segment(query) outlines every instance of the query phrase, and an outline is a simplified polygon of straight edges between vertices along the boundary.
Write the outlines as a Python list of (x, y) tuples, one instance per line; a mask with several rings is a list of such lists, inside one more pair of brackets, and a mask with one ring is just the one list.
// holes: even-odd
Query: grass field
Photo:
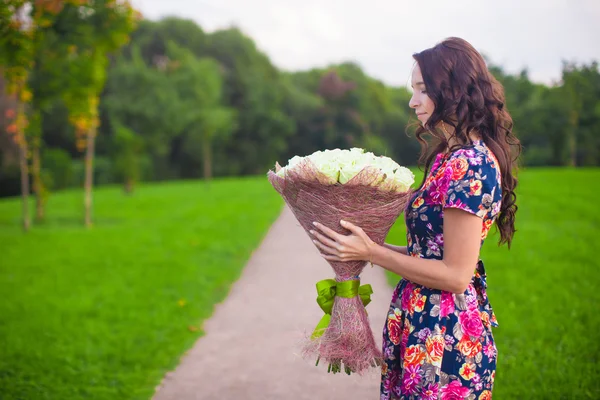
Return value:
[(224, 298), (251, 254), (280, 212), (283, 204), (266, 179), (219, 180), (207, 188), (199, 182), (161, 184), (141, 187), (132, 197), (124, 196), (118, 187), (97, 189), (95, 200), (95, 227), (89, 231), (81, 227), (81, 193), (77, 191), (53, 195), (48, 206), (48, 224), (34, 227), (27, 236), (21, 232), (19, 223), (20, 207), (18, 200), (0, 200), (0, 400), (149, 399), (165, 373), (175, 367), (182, 353), (191, 346), (200, 335), (200, 323), (212, 313), (212, 305)]
[[(600, 399), (600, 258), (598, 242), (600, 235), (600, 210), (597, 204), (600, 169), (575, 170), (563, 169), (534, 169), (521, 172), (518, 191), (517, 231), (510, 252), (505, 246), (498, 248), (496, 235), (487, 237), (482, 253), (488, 277), (488, 294), (500, 325), (494, 332), (499, 354), (493, 399)], [(392, 229), (387, 241), (396, 244), (407, 244), (403, 218)], [(388, 274), (390, 282), (395, 286), (399, 277)]]
[[(48, 206), (48, 222), (23, 235), (19, 226), (20, 204), (18, 199), (0, 200), (0, 400), (149, 399), (164, 373), (174, 368), (181, 354), (198, 338), (201, 321), (211, 315), (213, 304), (222, 300), (251, 253), (279, 213), (283, 203), (264, 177), (215, 181), (209, 189), (197, 182), (143, 185), (133, 197), (123, 196), (119, 188), (99, 188), (95, 197), (95, 227), (89, 231), (81, 227), (81, 192), (71, 191), (53, 195)], [(482, 252), (488, 274), (489, 296), (501, 326), (494, 331), (500, 352), (494, 399), (600, 399), (599, 341), (600, 265), (597, 242), (600, 231), (600, 212), (595, 201), (600, 170), (536, 169), (521, 173), (517, 232), (512, 249), (498, 248), (490, 236)], [(406, 244), (403, 223), (399, 219), (387, 242)]]

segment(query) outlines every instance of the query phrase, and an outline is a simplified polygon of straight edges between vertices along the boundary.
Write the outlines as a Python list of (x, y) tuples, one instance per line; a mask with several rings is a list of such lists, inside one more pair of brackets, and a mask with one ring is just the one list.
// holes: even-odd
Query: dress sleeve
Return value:
[(481, 218), (493, 217), (493, 210), (500, 194), (498, 169), (495, 162), (488, 157), (482, 152), (471, 149), (462, 149), (455, 152), (450, 158), (446, 172), (450, 175), (448, 187), (444, 202), (444, 208), (457, 208), (476, 215)]

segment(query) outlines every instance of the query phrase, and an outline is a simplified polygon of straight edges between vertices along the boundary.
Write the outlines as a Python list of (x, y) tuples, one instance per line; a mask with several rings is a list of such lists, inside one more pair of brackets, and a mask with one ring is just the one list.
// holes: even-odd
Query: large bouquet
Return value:
[[(391, 227), (405, 208), (410, 196), (410, 187), (414, 182), (414, 176), (410, 170), (400, 166), (388, 157), (377, 156), (362, 149), (354, 148), (350, 150), (331, 150), (319, 151), (305, 157), (294, 156), (286, 166), (276, 171), (268, 171), (268, 180), (283, 198), (307, 233), (313, 228), (313, 221), (317, 221), (341, 234), (351, 233), (340, 225), (340, 220), (348, 221), (362, 228), (374, 242), (382, 245)], [(335, 373), (340, 371), (360, 373), (381, 363), (381, 353), (374, 340), (365, 309), (372, 292), (370, 285), (360, 286), (360, 274), (367, 263), (366, 261), (329, 262), (335, 273), (335, 279), (326, 279), (317, 283), (317, 301), (325, 314), (304, 347), (303, 354), (329, 363), (329, 370)]]

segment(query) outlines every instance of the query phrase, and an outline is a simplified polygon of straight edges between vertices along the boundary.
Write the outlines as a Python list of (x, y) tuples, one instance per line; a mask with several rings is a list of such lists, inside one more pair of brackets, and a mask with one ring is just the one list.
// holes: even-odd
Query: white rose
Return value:
[(376, 156), (371, 152), (368, 152), (363, 154), (362, 160), (367, 164), (373, 165), (375, 161), (378, 157)]
[(339, 179), (340, 171), (338, 164), (334, 160), (329, 162), (325, 162), (317, 165), (317, 167), (321, 173), (322, 173), (328, 178), (324, 181), (321, 181), (321, 183), (329, 184), (333, 184), (337, 183)]
[(326, 184), (333, 184), (337, 182), (339, 178), (339, 174), (340, 168), (335, 156), (333, 156), (333, 152), (318, 152), (312, 154), (309, 158), (311, 162), (315, 165), (315, 167), (327, 177), (326, 179), (319, 182)]
[(278, 172), (277, 170), (276, 175), (282, 178), (286, 177), (285, 176), (286, 168), (288, 167), (282, 167)]
[(377, 187), (381, 190), (386, 191), (392, 191), (396, 190), (397, 186), (397, 184), (395, 180), (393, 175), (386, 175), (382, 183)]
[(361, 171), (366, 167), (362, 164), (348, 164), (343, 166), (342, 166), (340, 170), (339, 181), (341, 184), (345, 184), (357, 175)]
[(393, 178), (396, 184), (396, 191), (401, 193), (407, 191), (414, 183), (414, 174), (407, 168), (403, 167), (399, 167), (396, 171)]
[(295, 156), (289, 160), (288, 163), (287, 167), (290, 168), (292, 168), (299, 164), (299, 163), (303, 161), (304, 157)]
[(385, 172), (389, 175), (390, 173), (393, 174), (400, 166), (394, 161), (391, 158), (382, 156), (380, 157), (376, 157), (372, 164), (379, 167)]
[(285, 177), (286, 173), (294, 169), (294, 173), (299, 171), (295, 171), (296, 167), (304, 160), (304, 157), (294, 156), (294, 157), (288, 160), (288, 164), (286, 166), (281, 168), (276, 174), (276, 175), (281, 177)]
[(325, 150), (324, 153), (331, 157), (337, 157), (344, 152), (343, 151), (338, 148), (331, 150)]
[(342, 169), (348, 166), (348, 167), (353, 166), (357, 164), (357, 160), (356, 153), (352, 153), (346, 150), (340, 153), (337, 159), (341, 169)]

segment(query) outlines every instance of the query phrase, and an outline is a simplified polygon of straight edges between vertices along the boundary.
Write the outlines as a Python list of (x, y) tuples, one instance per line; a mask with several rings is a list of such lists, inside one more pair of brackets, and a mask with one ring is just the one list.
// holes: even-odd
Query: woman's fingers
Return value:
[(343, 261), (342, 259), (336, 256), (328, 255), (323, 255), (321, 256), (327, 260), (332, 261)]
[(343, 238), (343, 235), (341, 235), (329, 228), (319, 223), (315, 222), (312, 224), (324, 234), (333, 240), (337, 242), (341, 242), (340, 238)]
[(335, 255), (337, 254), (337, 250), (336, 249), (323, 244), (323, 243), (318, 240), (313, 240), (313, 241), (318, 248), (324, 253), (328, 254), (329, 255)]
[(318, 241), (331, 248), (339, 250), (340, 246), (340, 244), (324, 235), (316, 231), (312, 230), (310, 232), (314, 237), (318, 239)]
[(362, 228), (359, 227), (347, 221), (341, 220), (340, 221), (340, 225), (347, 229), (353, 233), (358, 235), (362, 232)]

